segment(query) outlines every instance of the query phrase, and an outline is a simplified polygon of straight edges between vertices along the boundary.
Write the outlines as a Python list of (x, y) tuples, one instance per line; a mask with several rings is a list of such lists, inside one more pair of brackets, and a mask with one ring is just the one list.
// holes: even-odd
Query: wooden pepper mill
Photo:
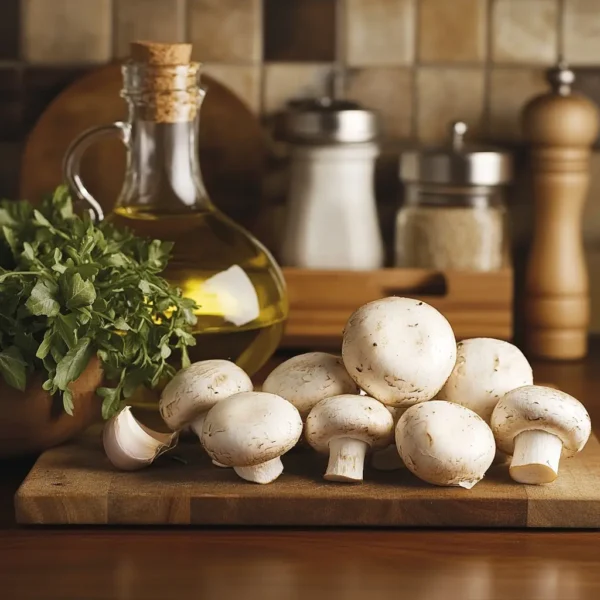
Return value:
[(525, 342), (528, 355), (541, 358), (565, 360), (582, 358), (586, 355), (589, 318), (589, 292), (581, 223), (584, 204), (589, 184), (589, 166), (591, 147), (598, 134), (598, 115), (596, 107), (590, 100), (571, 91), (575, 76), (563, 61), (547, 73), (552, 90), (535, 98), (526, 105), (523, 114), (524, 133), (531, 146), (530, 162), (532, 173), (532, 188), (535, 211), (534, 230), (525, 283)]

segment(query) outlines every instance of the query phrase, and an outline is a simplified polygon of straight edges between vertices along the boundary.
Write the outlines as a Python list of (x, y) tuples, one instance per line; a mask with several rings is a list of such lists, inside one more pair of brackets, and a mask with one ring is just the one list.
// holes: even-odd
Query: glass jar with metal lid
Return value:
[(507, 255), (505, 189), (512, 179), (512, 155), (495, 148), (467, 144), (464, 139), (467, 129), (466, 123), (452, 122), (450, 143), (443, 147), (402, 153), (400, 160), (400, 176), (405, 188), (405, 200), (397, 215), (395, 248), (396, 266), (445, 270), (490, 271), (500, 269), (505, 263)]
[(285, 117), (285, 136), (291, 147), (291, 166), (286, 221), (281, 253), (283, 264), (290, 266), (318, 269), (368, 270), (381, 267), (384, 254), (374, 192), (374, 165), (379, 151), (377, 142), (378, 122), (376, 114), (356, 103), (330, 97), (293, 102)]

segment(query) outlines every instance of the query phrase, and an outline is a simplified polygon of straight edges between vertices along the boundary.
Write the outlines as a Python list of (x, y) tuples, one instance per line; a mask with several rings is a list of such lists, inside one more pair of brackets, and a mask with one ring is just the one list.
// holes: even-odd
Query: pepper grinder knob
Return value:
[(527, 266), (525, 286), (525, 345), (529, 355), (541, 358), (565, 360), (582, 358), (586, 355), (589, 318), (589, 290), (581, 223), (582, 215), (589, 183), (589, 164), (592, 145), (598, 134), (598, 112), (595, 104), (583, 96), (570, 90), (576, 76), (561, 60), (547, 75), (552, 90), (531, 100), (523, 110), (523, 130), (530, 147), (533, 198), (535, 213), (533, 238)]

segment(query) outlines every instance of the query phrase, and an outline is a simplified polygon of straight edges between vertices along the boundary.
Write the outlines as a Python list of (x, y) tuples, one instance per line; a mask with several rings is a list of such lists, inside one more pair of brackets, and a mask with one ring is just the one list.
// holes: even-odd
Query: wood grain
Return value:
[(286, 326), (282, 347), (324, 347), (335, 348), (339, 346), (343, 329), (349, 316), (361, 305), (386, 296), (395, 295), (415, 297), (430, 304), (442, 312), (450, 322), (458, 339), (473, 337), (492, 337), (509, 340), (513, 334), (513, 274), (511, 268), (492, 273), (440, 272), (422, 269), (385, 269), (369, 271), (334, 271), (285, 268), (284, 273), (289, 292), (290, 313)]
[(359, 485), (342, 485), (323, 481), (325, 458), (307, 449), (297, 448), (284, 457), (285, 472), (275, 483), (264, 486), (248, 484), (237, 477), (232, 470), (213, 467), (196, 442), (182, 444), (174, 452), (188, 464), (183, 464), (166, 455), (148, 469), (134, 473), (118, 472), (111, 467), (100, 446), (99, 437), (95, 434), (77, 442), (48, 451), (41, 456), (16, 495), (16, 518), (22, 524), (101, 524), (146, 525), (156, 524), (310, 526), (537, 527), (600, 527), (600, 444), (594, 436), (583, 453), (562, 463), (558, 480), (551, 485), (537, 488), (516, 484), (508, 476), (506, 465), (493, 466), (484, 480), (470, 490), (436, 487), (423, 483), (407, 471), (379, 472), (367, 468), (365, 482)]

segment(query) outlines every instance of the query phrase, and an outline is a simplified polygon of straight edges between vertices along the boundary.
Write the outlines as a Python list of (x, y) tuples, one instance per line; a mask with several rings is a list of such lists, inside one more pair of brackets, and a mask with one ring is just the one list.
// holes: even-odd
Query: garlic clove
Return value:
[(175, 447), (178, 440), (178, 433), (162, 433), (151, 430), (135, 419), (128, 405), (106, 423), (103, 433), (103, 446), (109, 460), (116, 468), (129, 471), (141, 469), (149, 465), (159, 456)]

